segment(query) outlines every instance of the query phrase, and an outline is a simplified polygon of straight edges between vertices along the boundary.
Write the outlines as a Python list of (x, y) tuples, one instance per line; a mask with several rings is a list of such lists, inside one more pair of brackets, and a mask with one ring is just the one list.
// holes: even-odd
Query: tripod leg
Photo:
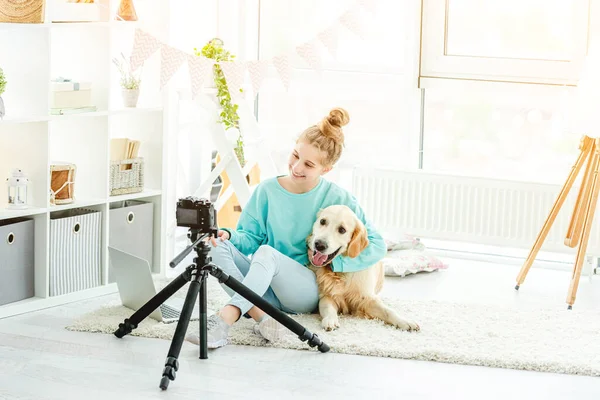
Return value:
[(190, 271), (186, 270), (171, 282), (129, 317), (130, 318), (125, 319), (123, 323), (119, 324), (119, 328), (113, 333), (116, 337), (121, 338), (130, 333), (133, 329), (137, 328), (138, 324), (155, 310), (182, 287), (190, 280)]
[(321, 341), (319, 337), (309, 331), (296, 321), (291, 318), (286, 314), (272, 305), (239, 281), (229, 275), (213, 264), (209, 264), (205, 267), (208, 268), (211, 275), (215, 276), (222, 283), (226, 285), (259, 308), (268, 314), (298, 336), (300, 340), (305, 341), (312, 347), (317, 346), (318, 350), (322, 352), (326, 352), (330, 350), (329, 346), (325, 343)]
[(201, 285), (198, 274), (194, 273), (191, 281), (181, 313), (171, 343), (165, 363), (160, 384), (161, 390), (166, 390), (170, 380), (175, 380), (176, 374), (179, 367), (178, 359), (185, 336), (197, 297), (199, 293)]
[(591, 175), (594, 169), (594, 165), (593, 161), (595, 153), (594, 151), (589, 151), (588, 161), (585, 172), (574, 208), (570, 223), (564, 243), (567, 246), (572, 248), (576, 247), (581, 239), (584, 216), (589, 204), (589, 202), (591, 195), (591, 184), (592, 182)]
[(517, 284), (514, 289), (519, 289), (532, 265), (557, 216), (565, 200), (591, 149), (593, 139), (585, 135), (580, 142), (581, 152), (569, 175), (542, 228), (530, 252), (517, 277)]
[(600, 149), (600, 138), (596, 143), (593, 161), (594, 167), (593, 173), (590, 177), (591, 181), (591, 198), (588, 202), (588, 206), (584, 215), (582, 239), (578, 249), (575, 263), (566, 301), (568, 305), (568, 309), (572, 309), (572, 305), (574, 304), (576, 298), (576, 294), (579, 282), (592, 225), (593, 221), (600, 188), (600, 184), (598, 182), (598, 173), (600, 161), (600, 157), (599, 153)]
[(201, 283), (199, 299), (200, 318), (199, 319), (200, 329), (199, 333), (200, 347), (200, 359), (208, 359), (207, 334), (207, 286), (206, 282), (208, 274), (204, 269), (201, 272)]

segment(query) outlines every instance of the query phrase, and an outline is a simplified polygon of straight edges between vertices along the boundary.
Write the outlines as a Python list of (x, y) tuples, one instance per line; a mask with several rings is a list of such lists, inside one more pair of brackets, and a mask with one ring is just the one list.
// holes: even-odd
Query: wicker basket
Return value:
[(45, 0), (0, 0), (0, 23), (44, 23), (44, 18)]
[(136, 158), (134, 159), (130, 159), (111, 161), (109, 178), (110, 182), (110, 196), (142, 192), (144, 184), (144, 158)]

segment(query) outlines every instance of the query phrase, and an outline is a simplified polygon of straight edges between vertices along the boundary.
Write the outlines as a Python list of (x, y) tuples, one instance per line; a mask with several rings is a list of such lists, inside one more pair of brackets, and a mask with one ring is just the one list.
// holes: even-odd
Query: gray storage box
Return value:
[(50, 288), (49, 286), (50, 296), (56, 296), (99, 286), (101, 285), (101, 211), (81, 208), (52, 213), (50, 221), (50, 267), (49, 274)]
[(6, 304), (33, 297), (34, 295), (34, 221), (30, 219), (11, 219), (0, 221), (0, 305)]
[[(148, 261), (151, 270), (153, 261), (153, 241), (154, 207), (153, 203), (131, 200), (111, 204), (109, 212), (109, 246), (133, 255)], [(109, 261), (108, 283), (115, 282), (112, 266)]]

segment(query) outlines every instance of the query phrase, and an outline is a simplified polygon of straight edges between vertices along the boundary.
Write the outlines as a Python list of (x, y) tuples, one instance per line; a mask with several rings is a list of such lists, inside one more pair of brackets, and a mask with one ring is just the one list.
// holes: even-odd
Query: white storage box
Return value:
[(49, 282), (50, 296), (55, 296), (100, 286), (102, 273), (101, 262), (101, 211), (80, 208), (52, 213), (50, 221), (50, 249)]
[(92, 107), (92, 96), (91, 94), (92, 84), (89, 82), (57, 81), (52, 81), (50, 88), (50, 100), (49, 98), (50, 109), (62, 109), (79, 108)]
[(6, 304), (33, 297), (34, 295), (34, 221), (29, 219), (0, 220), (0, 305)]
[(101, 21), (101, 10), (99, 5), (94, 3), (71, 3), (66, 0), (54, 0), (52, 6), (53, 13), (52, 20), (54, 22), (82, 22)]
[[(128, 253), (147, 261), (152, 269), (153, 265), (154, 209), (153, 203), (133, 200), (127, 200), (129, 201), (117, 202), (110, 204), (109, 217), (109, 246)], [(111, 283), (115, 281), (114, 273), (111, 264), (109, 264), (108, 282)]]

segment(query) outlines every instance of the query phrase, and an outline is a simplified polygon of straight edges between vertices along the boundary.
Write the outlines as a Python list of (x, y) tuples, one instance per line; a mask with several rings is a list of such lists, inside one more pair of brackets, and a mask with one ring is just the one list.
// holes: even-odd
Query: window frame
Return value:
[(570, 60), (555, 60), (489, 57), (459, 55), (448, 55), (446, 51), (448, 40), (448, 17), (450, 0), (422, 0), (422, 36), (420, 78), (433, 78), (469, 79), (495, 81), (571, 85), (576, 85), (587, 53), (590, 27), (590, 0), (578, 0), (573, 3), (576, 30), (575, 34), (576, 40)]

